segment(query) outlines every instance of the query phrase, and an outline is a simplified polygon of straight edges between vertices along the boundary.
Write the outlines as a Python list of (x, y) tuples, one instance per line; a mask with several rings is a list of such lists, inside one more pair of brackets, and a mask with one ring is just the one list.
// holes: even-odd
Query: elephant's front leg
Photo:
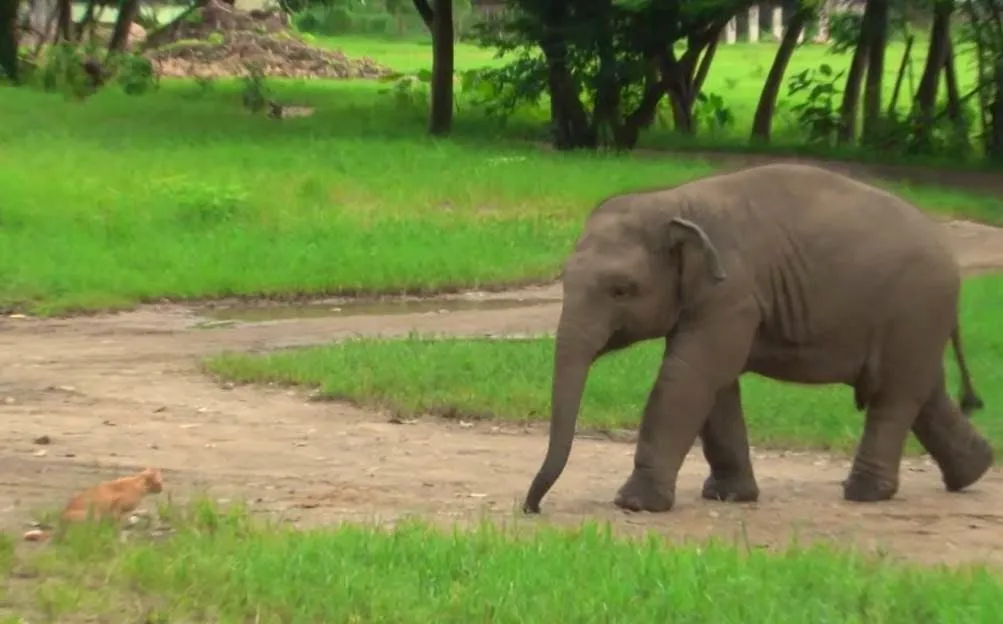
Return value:
[(633, 471), (618, 493), (614, 502), (618, 506), (627, 510), (660, 512), (670, 510), (674, 504), (677, 475), (682, 463), (707, 419), (719, 391), (735, 380), (744, 365), (752, 334), (737, 324), (715, 328), (705, 327), (695, 331), (680, 331), (668, 344), (657, 379), (647, 401), (639, 428)]
[(703, 485), (702, 498), (732, 502), (753, 502), (758, 500), (759, 492), (752, 466), (746, 425), (741, 404), (740, 384), (737, 378), (730, 384), (718, 391), (714, 404), (700, 434), (703, 454), (710, 467), (710, 474)]

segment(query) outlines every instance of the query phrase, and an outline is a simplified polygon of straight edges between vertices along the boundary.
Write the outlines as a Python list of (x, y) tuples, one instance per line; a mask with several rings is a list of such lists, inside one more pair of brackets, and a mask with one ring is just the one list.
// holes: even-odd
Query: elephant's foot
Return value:
[(989, 469), (993, 465), (994, 459), (993, 449), (987, 440), (980, 435), (975, 434), (965, 448), (946, 458), (937, 458), (942, 474), (943, 481), (947, 490), (953, 492), (959, 491), (977, 482)]
[(849, 477), (843, 483), (845, 500), (856, 502), (874, 502), (890, 500), (897, 493), (898, 485), (897, 480), (879, 478), (856, 471), (852, 471)]
[(657, 484), (655, 480), (635, 470), (619, 490), (614, 500), (615, 505), (626, 510), (633, 511), (664, 512), (669, 511), (674, 505), (674, 490), (666, 486)]
[(702, 490), (702, 498), (710, 500), (716, 500), (728, 502), (757, 502), (759, 494), (759, 489), (753, 476), (738, 474), (722, 476), (716, 476), (712, 473), (705, 481)]

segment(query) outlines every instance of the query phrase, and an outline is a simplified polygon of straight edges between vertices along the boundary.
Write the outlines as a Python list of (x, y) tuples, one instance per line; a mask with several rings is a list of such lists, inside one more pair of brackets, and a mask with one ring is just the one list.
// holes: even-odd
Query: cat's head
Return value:
[(140, 473), (143, 478), (147, 488), (147, 491), (151, 493), (158, 493), (162, 491), (163, 481), (160, 469), (146, 468)]

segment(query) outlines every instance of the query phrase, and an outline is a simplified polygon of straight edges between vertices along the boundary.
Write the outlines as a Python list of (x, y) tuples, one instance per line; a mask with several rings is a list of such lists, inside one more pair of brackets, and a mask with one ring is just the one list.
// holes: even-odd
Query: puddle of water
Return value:
[(216, 307), (197, 309), (196, 315), (212, 320), (200, 324), (209, 327), (219, 327), (238, 322), (259, 322), (277, 320), (369, 315), (378, 316), (423, 313), (444, 313), (460, 311), (483, 311), (537, 306), (560, 303), (560, 299), (510, 299), (498, 298), (479, 300), (466, 299), (400, 300), (361, 300), (323, 304), (259, 305)]

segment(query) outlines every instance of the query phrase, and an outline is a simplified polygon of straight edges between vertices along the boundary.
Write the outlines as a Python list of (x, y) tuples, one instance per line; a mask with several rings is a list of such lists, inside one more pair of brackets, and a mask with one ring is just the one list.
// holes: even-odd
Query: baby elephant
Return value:
[[(941, 228), (913, 206), (887, 192), (821, 168), (781, 163), (712, 176), (670, 189), (631, 193), (606, 199), (592, 213), (563, 270), (564, 299), (556, 337), (549, 447), (524, 503), (526, 513), (538, 513), (541, 500), (563, 471), (570, 453), (583, 389), (592, 363), (603, 355), (647, 339), (665, 339), (664, 357), (640, 423), (633, 472), (619, 490), (614, 504), (630, 510), (666, 511), (673, 507), (678, 469), (698, 435), (711, 472), (702, 489), (704, 498), (753, 502), (760, 495), (751, 464), (738, 377), (749, 371), (777, 380), (806, 384), (842, 383), (853, 387), (857, 409), (867, 410), (863, 434), (843, 494), (848, 501), (881, 501), (895, 496), (904, 444), (911, 429), (939, 466), (947, 489), (956, 492), (977, 481), (993, 465), (993, 449), (964, 416), (982, 405), (972, 387), (958, 333), (960, 270)], [(962, 376), (961, 410), (946, 393), (943, 352), (951, 339)]]

